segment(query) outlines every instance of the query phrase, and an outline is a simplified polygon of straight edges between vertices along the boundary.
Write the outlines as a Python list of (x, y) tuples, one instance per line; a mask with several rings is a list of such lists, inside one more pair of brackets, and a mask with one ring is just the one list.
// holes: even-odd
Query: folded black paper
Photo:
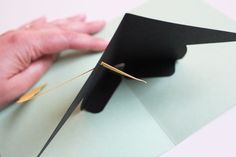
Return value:
[[(122, 70), (134, 76), (142, 78), (146, 77), (169, 76), (173, 74), (175, 70), (175, 64), (177, 60), (182, 58), (187, 53), (187, 45), (195, 44), (212, 43), (221, 42), (236, 41), (236, 34), (234, 33), (209, 29), (202, 28), (177, 24), (151, 19), (130, 14), (126, 14), (120, 24), (107, 48), (90, 76), (69, 108), (58, 125), (41, 151), (38, 156), (40, 156), (44, 150), (72, 113), (79, 104), (81, 104), (81, 109), (91, 112), (97, 113), (103, 110), (112, 95), (121, 81), (122, 77), (111, 72), (100, 65), (101, 61), (105, 62), (111, 65), (116, 66), (123, 62)], [(209, 58), (210, 61), (213, 58)]]
[[(126, 14), (123, 19), (111, 41), (97, 65), (94, 71), (89, 78), (79, 94), (84, 94), (83, 97), (82, 109), (95, 113), (102, 111), (111, 96), (121, 81), (121, 77), (111, 73), (99, 65), (101, 61), (103, 61), (111, 65), (116, 65), (120, 63), (125, 63), (124, 71), (137, 77), (145, 77), (168, 76), (174, 74), (176, 61), (185, 55), (187, 50), (186, 46), (192, 44), (213, 43), (217, 42), (236, 41), (236, 34), (234, 33), (213, 30), (165, 22), (146, 18), (129, 14)], [(209, 58), (210, 61), (213, 58)]]

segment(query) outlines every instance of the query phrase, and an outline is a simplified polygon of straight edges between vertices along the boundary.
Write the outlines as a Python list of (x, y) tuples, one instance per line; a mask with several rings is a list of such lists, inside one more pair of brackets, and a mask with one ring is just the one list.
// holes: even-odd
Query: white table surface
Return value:
[(162, 156), (163, 157), (217, 157), (235, 157), (236, 155), (236, 148), (235, 150), (236, 142), (236, 124), (235, 126), (236, 118), (236, 107), (234, 107), (234, 108), (229, 111), (228, 111), (218, 118), (191, 136), (175, 147), (170, 151)]

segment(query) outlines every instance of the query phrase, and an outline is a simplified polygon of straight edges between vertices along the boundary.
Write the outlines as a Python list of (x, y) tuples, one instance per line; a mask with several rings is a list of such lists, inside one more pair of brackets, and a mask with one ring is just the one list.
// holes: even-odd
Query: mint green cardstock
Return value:
[[(145, 79), (149, 84), (144, 84), (131, 80), (124, 79), (102, 113), (96, 114), (84, 112), (79, 113), (75, 112), (60, 131), (46, 150), (42, 156), (73, 157), (104, 157), (108, 156), (119, 157), (129, 157), (133, 156), (138, 157), (157, 157), (169, 150), (205, 125), (225, 111), (231, 108), (235, 104), (236, 76), (235, 70), (231, 67), (236, 67), (236, 42), (211, 44), (188, 46), (188, 51), (185, 57), (177, 62), (175, 74), (171, 77), (151, 78)], [(20, 106), (15, 104), (0, 114), (0, 152), (3, 157), (9, 157), (22, 156), (26, 157), (36, 156), (51, 133), (87, 79), (88, 75), (78, 80), (72, 82), (56, 91), (52, 92), (33, 100), (24, 106)], [(191, 1), (187, 0), (177, 1), (165, 0), (167, 1), (155, 0), (151, 0), (130, 12), (152, 18), (178, 23), (209, 28), (228, 31), (236, 32), (236, 24), (203, 1)], [(101, 55), (99, 54), (82, 56), (78, 57), (72, 53), (70, 54), (63, 54), (61, 58), (41, 80), (38, 84), (49, 82), (49, 88), (54, 86), (62, 81), (72, 77), (94, 67)], [(110, 22), (103, 32), (99, 34), (100, 37), (111, 38), (117, 27), (121, 19), (119, 18)], [(214, 58), (210, 61), (209, 62), (209, 58)]]

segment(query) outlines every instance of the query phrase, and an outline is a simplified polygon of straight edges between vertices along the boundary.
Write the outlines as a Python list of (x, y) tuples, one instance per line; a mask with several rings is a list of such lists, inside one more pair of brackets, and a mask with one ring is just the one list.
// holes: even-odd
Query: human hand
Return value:
[(45, 17), (40, 18), (29, 23), (19, 28), (0, 35), (0, 108), (24, 93), (37, 82), (40, 78), (47, 70), (61, 51), (68, 49), (75, 49), (89, 51), (103, 51), (107, 45), (107, 41), (92, 36), (92, 34), (99, 32), (105, 25), (104, 21), (98, 21), (86, 22), (84, 14), (72, 17), (48, 22)]

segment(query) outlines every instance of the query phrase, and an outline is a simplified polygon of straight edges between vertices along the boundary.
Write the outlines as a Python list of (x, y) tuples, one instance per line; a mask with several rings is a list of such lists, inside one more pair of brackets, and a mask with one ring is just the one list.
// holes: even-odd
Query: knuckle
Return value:
[(23, 32), (19, 31), (14, 31), (10, 32), (7, 36), (7, 42), (11, 44), (15, 44), (21, 42), (23, 42), (21, 41), (25, 39), (25, 34)]
[(68, 44), (69, 44), (73, 43), (76, 39), (77, 41), (78, 35), (77, 34), (71, 31), (66, 31), (64, 35), (65, 38)]

